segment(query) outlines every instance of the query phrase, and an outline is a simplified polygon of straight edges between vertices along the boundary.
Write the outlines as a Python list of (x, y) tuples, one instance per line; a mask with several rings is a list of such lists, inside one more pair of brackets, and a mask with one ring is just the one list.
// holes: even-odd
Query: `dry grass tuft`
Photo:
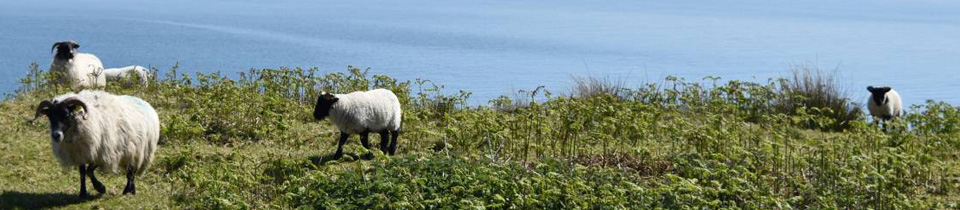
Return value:
[(850, 122), (860, 118), (862, 112), (860, 106), (848, 97), (851, 94), (849, 90), (840, 85), (840, 80), (836, 77), (837, 71), (831, 72), (826, 72), (817, 66), (807, 63), (794, 65), (790, 69), (791, 75), (780, 81), (780, 90), (781, 96), (775, 103), (775, 111), (792, 115), (797, 114), (799, 108), (803, 107), (808, 108), (816, 108), (820, 109), (819, 114), (833, 120), (825, 125), (812, 125), (816, 122), (807, 122), (808, 127), (825, 129), (830, 130), (842, 130), (850, 127)]

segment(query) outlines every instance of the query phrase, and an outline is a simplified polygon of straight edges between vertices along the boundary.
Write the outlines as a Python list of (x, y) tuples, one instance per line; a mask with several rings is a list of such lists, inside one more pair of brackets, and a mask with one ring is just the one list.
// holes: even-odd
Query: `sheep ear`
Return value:
[(339, 100), (335, 95), (327, 93), (322, 93), (324, 94), (320, 97), (325, 101), (335, 102)]
[(71, 42), (70, 44), (71, 44), (72, 49), (77, 49), (81, 46), (79, 44), (75, 42)]
[(882, 87), (880, 88), (876, 88), (876, 90), (878, 90), (884, 93), (888, 92), (893, 89), (890, 87)]
[(868, 91), (873, 92), (874, 91), (874, 87), (872, 86), (868, 86), (867, 89)]
[(79, 114), (80, 117), (84, 120), (88, 119), (87, 118), (88, 107), (87, 106), (84, 102), (78, 99), (74, 98), (71, 98), (67, 99), (62, 102), (63, 106), (67, 107), (73, 114)]
[(42, 100), (44, 101), (41, 101), (36, 110), (35, 117), (31, 120), (28, 122), (31, 123), (31, 124), (37, 120), (40, 116), (45, 115), (46, 115), (49, 109), (53, 104), (51, 101), (47, 100)]

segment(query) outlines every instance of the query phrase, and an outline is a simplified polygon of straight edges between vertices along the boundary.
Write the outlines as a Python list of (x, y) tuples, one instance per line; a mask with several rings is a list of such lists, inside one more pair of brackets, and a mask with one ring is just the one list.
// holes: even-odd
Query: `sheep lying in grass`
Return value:
[(140, 85), (147, 85), (149, 80), (148, 79), (150, 75), (148, 69), (141, 66), (134, 65), (125, 67), (104, 69), (103, 73), (106, 77), (106, 79), (112, 82), (118, 82), (131, 78), (127, 78), (133, 75), (136, 75), (135, 78)]
[(75, 41), (63, 41), (55, 43), (52, 47), (51, 51), (55, 51), (55, 55), (50, 68), (50, 72), (54, 72), (58, 73), (60, 77), (58, 82), (63, 83), (71, 83), (76, 86), (85, 87), (94, 87), (103, 86), (107, 83), (103, 71), (103, 65), (99, 58), (91, 54), (83, 53), (78, 53), (77, 50), (80, 46)]
[(868, 99), (868, 109), (870, 113), (874, 118), (874, 122), (879, 125), (883, 124), (882, 126), (886, 131), (886, 121), (894, 119), (900, 116), (902, 112), (902, 102), (898, 93), (890, 87), (878, 87), (868, 86), (867, 90), (871, 92), (871, 95)]
[(49, 120), (53, 154), (64, 168), (79, 167), (80, 177), (80, 197), (88, 196), (85, 183), (88, 174), (94, 187), (101, 194), (106, 192), (105, 186), (95, 178), (94, 170), (99, 168), (101, 172), (117, 173), (120, 168), (125, 169), (127, 181), (123, 194), (137, 194), (134, 180), (135, 176), (144, 172), (152, 162), (159, 138), (160, 126), (157, 113), (149, 103), (132, 96), (117, 96), (101, 91), (83, 91), (76, 93), (70, 93), (58, 96), (52, 100), (44, 100), (38, 106), (34, 120), (45, 114)]
[(377, 89), (369, 91), (344, 94), (332, 94), (324, 92), (318, 98), (314, 113), (315, 119), (321, 120), (329, 116), (331, 121), (341, 132), (336, 153), (333, 158), (337, 159), (342, 156), (342, 147), (351, 134), (359, 134), (361, 143), (365, 148), (370, 149), (368, 138), (369, 132), (378, 132), (381, 138), (380, 150), (391, 155), (396, 153), (398, 137), (401, 127), (401, 120), (402, 110), (397, 96), (391, 91), (384, 89)]

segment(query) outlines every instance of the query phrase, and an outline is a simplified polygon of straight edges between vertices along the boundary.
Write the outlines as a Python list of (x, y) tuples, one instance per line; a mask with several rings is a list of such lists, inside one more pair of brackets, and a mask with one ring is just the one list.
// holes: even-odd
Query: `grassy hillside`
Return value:
[[(619, 209), (681, 208), (688, 209), (744, 208), (748, 209), (891, 208), (920, 209), (957, 208), (960, 197), (960, 108), (936, 101), (914, 107), (886, 133), (869, 123), (829, 80), (806, 72), (789, 79), (771, 79), (767, 84), (736, 81), (720, 83), (710, 77), (700, 83), (673, 77), (635, 89), (602, 80), (582, 78), (570, 93), (561, 95), (540, 87), (491, 100), (489, 105), (470, 106), (465, 103), (471, 93), (446, 90), (428, 80), (402, 81), (350, 67), (346, 72), (321, 73), (316, 69), (252, 70), (229, 78), (219, 74), (179, 74), (176, 68), (159, 75), (147, 87), (108, 86), (108, 92), (138, 96), (156, 106), (162, 122), (161, 145), (154, 165), (138, 182), (138, 196), (119, 196), (125, 178), (119, 175), (100, 175), (110, 192), (90, 199), (77, 199), (79, 175), (73, 170), (61, 169), (50, 151), (47, 120), (28, 123), (39, 101), (74, 90), (48, 83), (50, 75), (35, 69), (22, 80), (22, 88), (0, 104), (0, 209), (22, 209), (42, 207), (78, 209), (104, 208), (269, 209), (309, 208), (326, 209)], [(330, 161), (338, 134), (329, 122), (312, 120), (314, 98), (321, 90), (338, 93), (387, 87), (399, 95), (404, 108), (404, 128), (396, 157), (362, 149), (355, 137), (347, 143), (344, 159)]]

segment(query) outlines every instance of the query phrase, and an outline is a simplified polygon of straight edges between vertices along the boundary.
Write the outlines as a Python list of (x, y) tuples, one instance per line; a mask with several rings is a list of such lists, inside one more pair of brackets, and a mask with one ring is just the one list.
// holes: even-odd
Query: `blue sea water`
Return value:
[(960, 82), (960, 2), (927, 0), (849, 0), (845, 1), (691, 0), (661, 1), (633, 0), (589, 1), (562, 0), (520, 1), (464, 0), (426, 1), (359, 0), (355, 1), (180, 0), (160, 1), (132, 0), (5, 0), (0, 2), (0, 92), (9, 93), (16, 89), (29, 64), (36, 62), (45, 70), (52, 58), (49, 47), (57, 40), (78, 40), (81, 52), (96, 53), (108, 68), (130, 65), (150, 65), (166, 71), (177, 62), (185, 72), (241, 72), (251, 68), (320, 67), (323, 72), (343, 71), (347, 65), (371, 68), (371, 72), (407, 79), (424, 78), (446, 85), (446, 89), (473, 91), (473, 103), (482, 104), (496, 96), (543, 85), (554, 92), (565, 92), (572, 84), (572, 76), (596, 76), (624, 80), (630, 87), (659, 80), (671, 74), (696, 81), (708, 76), (764, 82), (768, 78), (786, 75), (791, 65), (809, 63), (831, 71), (836, 68), (841, 79), (859, 101), (867, 99), (866, 85), (889, 85), (898, 90), (908, 105), (931, 99), (960, 104)]

